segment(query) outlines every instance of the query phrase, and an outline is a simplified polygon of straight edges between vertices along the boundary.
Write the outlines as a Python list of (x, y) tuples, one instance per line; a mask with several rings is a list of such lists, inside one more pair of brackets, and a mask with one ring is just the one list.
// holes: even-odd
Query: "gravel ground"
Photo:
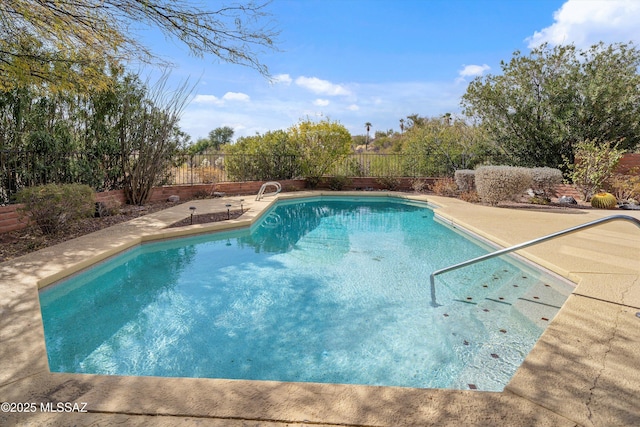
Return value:
[[(39, 228), (35, 226), (7, 233), (0, 234), (0, 262), (6, 261), (40, 249), (82, 236), (107, 227), (174, 206), (176, 203), (164, 202), (137, 206), (125, 205), (118, 214), (105, 217), (87, 218), (68, 224), (65, 228), (55, 235), (43, 235)], [(194, 215), (194, 224), (227, 220), (227, 212), (219, 214)], [(190, 219), (173, 224), (169, 227), (177, 227), (191, 224)], [(242, 213), (238, 210), (230, 212), (230, 219), (239, 217)]]

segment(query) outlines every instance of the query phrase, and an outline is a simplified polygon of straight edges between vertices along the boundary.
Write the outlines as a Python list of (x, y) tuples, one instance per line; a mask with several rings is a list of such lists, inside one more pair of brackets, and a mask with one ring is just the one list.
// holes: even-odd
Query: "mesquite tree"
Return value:
[(222, 61), (251, 67), (268, 76), (267, 67), (257, 58), (265, 50), (273, 50), (278, 33), (268, 19), (266, 4), (256, 4), (250, 1), (212, 7), (203, 2), (164, 0), (143, 1), (133, 0), (91, 0), (75, 1), (3, 0), (0, 4), (0, 91), (33, 85), (44, 86), (50, 91), (85, 91), (107, 88), (109, 83), (103, 72), (110, 63), (166, 63), (139, 41), (140, 37), (134, 29), (157, 28), (169, 39), (176, 40), (197, 57), (211, 56)]
[(573, 161), (574, 145), (588, 139), (597, 145), (610, 141), (619, 142), (619, 149), (630, 150), (640, 144), (640, 50), (633, 44), (616, 43), (608, 46), (601, 43), (583, 51), (576, 49), (574, 45), (550, 47), (546, 44), (533, 49), (528, 56), (516, 51), (509, 63), (501, 62), (502, 74), (479, 77), (470, 83), (462, 99), (466, 114), (480, 119), (500, 151), (502, 162), (516, 165), (557, 167), (563, 163), (563, 157)]

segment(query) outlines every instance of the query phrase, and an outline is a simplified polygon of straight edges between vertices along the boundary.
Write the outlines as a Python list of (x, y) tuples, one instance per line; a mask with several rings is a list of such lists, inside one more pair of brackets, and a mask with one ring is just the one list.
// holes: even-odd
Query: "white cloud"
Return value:
[(199, 104), (203, 104), (222, 105), (224, 102), (220, 99), (213, 95), (199, 95), (201, 94), (194, 96), (193, 102)]
[(330, 101), (325, 99), (316, 99), (313, 103), (314, 105), (319, 106), (325, 106), (329, 105)]
[(459, 76), (464, 78), (465, 77), (479, 76), (491, 68), (486, 64), (481, 65), (466, 65), (463, 69), (459, 71)]
[(584, 48), (602, 41), (606, 43), (636, 41), (640, 41), (640, 2), (636, 0), (594, 0), (590, 1), (578, 0), (568, 0), (553, 15), (555, 21), (552, 25), (534, 33), (531, 37), (527, 38), (529, 49), (546, 42), (552, 45), (567, 44), (574, 43), (577, 47)]
[(274, 76), (273, 76), (271, 80), (272, 85), (273, 84), (282, 84), (289, 85), (292, 83), (292, 79), (289, 74), (278, 74)]
[(307, 89), (314, 93), (323, 95), (332, 96), (345, 95), (349, 95), (352, 93), (347, 89), (340, 85), (334, 84), (326, 80), (323, 80), (316, 77), (309, 77), (301, 76), (296, 79), (295, 82), (297, 85)]
[(225, 101), (233, 101), (248, 102), (250, 99), (249, 95), (243, 93), (237, 92), (227, 92), (220, 98), (213, 95), (199, 94), (194, 97), (192, 101), (195, 104), (208, 105), (221, 106), (225, 105)]
[[(286, 129), (305, 117), (318, 118), (326, 117), (339, 121), (354, 135), (364, 134), (364, 123), (371, 122), (376, 129), (394, 129), (399, 131), (399, 119), (415, 113), (426, 116), (441, 116), (447, 112), (455, 114), (459, 111), (459, 99), (467, 87), (448, 81), (422, 82), (349, 83), (350, 96), (343, 97), (315, 96), (310, 100), (306, 90), (286, 91), (273, 90), (273, 86), (251, 93), (250, 103), (234, 102), (209, 95), (199, 95), (199, 102), (192, 102), (186, 108), (181, 120), (181, 126), (195, 141), (217, 127), (230, 126), (235, 130), (234, 138), (253, 135), (271, 130)], [(314, 105), (314, 101), (326, 101), (330, 102), (326, 105)]]
[(231, 101), (239, 101), (246, 102), (250, 100), (250, 96), (246, 94), (238, 92), (227, 92), (223, 97), (224, 100)]

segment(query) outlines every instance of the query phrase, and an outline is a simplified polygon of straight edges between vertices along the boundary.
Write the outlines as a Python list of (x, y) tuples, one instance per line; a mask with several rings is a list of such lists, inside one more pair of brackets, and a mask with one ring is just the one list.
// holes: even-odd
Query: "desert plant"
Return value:
[(535, 195), (529, 199), (529, 203), (536, 205), (546, 205), (550, 204), (550, 199), (546, 197)]
[(455, 182), (458, 188), (462, 192), (466, 192), (470, 191), (475, 190), (475, 171), (467, 169), (461, 169), (455, 171), (454, 176)]
[(611, 193), (605, 192), (600, 192), (592, 196), (591, 201), (591, 205), (596, 208), (605, 209), (613, 209), (617, 205), (617, 201), (615, 197)]
[(103, 217), (110, 216), (117, 214), (120, 208), (121, 203), (112, 196), (109, 197), (101, 201), (97, 201), (95, 204), (95, 216), (99, 217)]
[(458, 195), (460, 199), (469, 203), (479, 203), (480, 199), (477, 192), (474, 189), (470, 191), (463, 192)]
[(535, 195), (544, 198), (549, 198), (555, 195), (555, 188), (562, 183), (563, 179), (562, 171), (558, 169), (546, 167), (529, 168), (528, 170), (532, 181), (531, 185)]
[(307, 119), (291, 127), (287, 132), (287, 136), (300, 160), (301, 175), (305, 177), (311, 188), (315, 187), (323, 176), (327, 175), (331, 168), (336, 164), (345, 159), (351, 150), (351, 136), (348, 130), (342, 124), (327, 119), (317, 122)]
[(475, 181), (478, 194), (483, 203), (495, 205), (502, 201), (513, 200), (521, 196), (531, 185), (532, 180), (530, 174), (526, 168), (506, 166), (486, 166), (476, 169), (475, 177)]
[(380, 185), (382, 189), (386, 189), (392, 191), (393, 191), (397, 190), (400, 186), (400, 181), (397, 177), (391, 176), (384, 176), (376, 179), (376, 182)]
[(305, 178), (306, 186), (308, 188), (315, 189), (318, 185), (320, 183), (321, 179), (320, 177), (310, 176)]
[(94, 192), (89, 186), (78, 184), (50, 184), (46, 185), (24, 188), (17, 193), (16, 200), (24, 205), (19, 211), (22, 215), (29, 216), (36, 224), (44, 234), (54, 234), (67, 222), (81, 218), (93, 216), (95, 211)]
[(608, 181), (606, 187), (620, 202), (625, 202), (633, 199), (640, 202), (640, 170), (637, 168), (630, 170), (628, 175), (618, 174), (613, 175)]
[(178, 149), (184, 142), (186, 135), (177, 127), (180, 115), (190, 94), (186, 84), (167, 94), (168, 75), (163, 75), (155, 86), (148, 88), (142, 84), (136, 75), (127, 80), (118, 95), (122, 102), (118, 124), (118, 142), (121, 153), (122, 170), (124, 175), (123, 186), (125, 196), (128, 203), (142, 206), (149, 198), (153, 187), (166, 181), (174, 155), (178, 153)]
[(330, 189), (335, 191), (339, 191), (344, 189), (345, 186), (349, 185), (351, 181), (348, 177), (341, 175), (338, 175), (331, 177), (328, 184)]
[(575, 154), (575, 164), (565, 159), (565, 164), (570, 171), (569, 176), (573, 182), (580, 190), (583, 194), (584, 200), (588, 201), (595, 192), (599, 191), (610, 176), (611, 176), (623, 154), (622, 150), (617, 149), (617, 146), (607, 142), (598, 145), (593, 141), (585, 141), (576, 145)]
[(411, 186), (414, 191), (418, 193), (422, 193), (426, 191), (428, 189), (428, 185), (426, 181), (422, 179), (416, 179), (411, 182)]
[(433, 191), (436, 195), (449, 197), (456, 196), (458, 191), (458, 188), (453, 178), (441, 178), (437, 179), (431, 187), (431, 191)]

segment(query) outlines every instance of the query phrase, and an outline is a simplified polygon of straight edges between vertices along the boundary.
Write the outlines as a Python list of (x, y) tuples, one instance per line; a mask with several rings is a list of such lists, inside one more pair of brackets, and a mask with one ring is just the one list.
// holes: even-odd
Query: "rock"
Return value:
[(577, 202), (574, 197), (568, 196), (563, 196), (558, 199), (558, 203), (567, 204), (577, 204)]
[(213, 194), (212, 194), (214, 198), (217, 197), (224, 197), (225, 195), (225, 193), (223, 192), (213, 192)]
[(623, 204), (619, 206), (620, 209), (625, 210), (640, 210), (640, 205), (627, 204)]
[(95, 202), (95, 208), (94, 217), (99, 218), (97, 217), (102, 217), (109, 216), (110, 212), (107, 205), (103, 202)]
[(178, 202), (180, 199), (181, 198), (177, 195), (172, 195), (168, 197), (167, 201), (174, 203)]

